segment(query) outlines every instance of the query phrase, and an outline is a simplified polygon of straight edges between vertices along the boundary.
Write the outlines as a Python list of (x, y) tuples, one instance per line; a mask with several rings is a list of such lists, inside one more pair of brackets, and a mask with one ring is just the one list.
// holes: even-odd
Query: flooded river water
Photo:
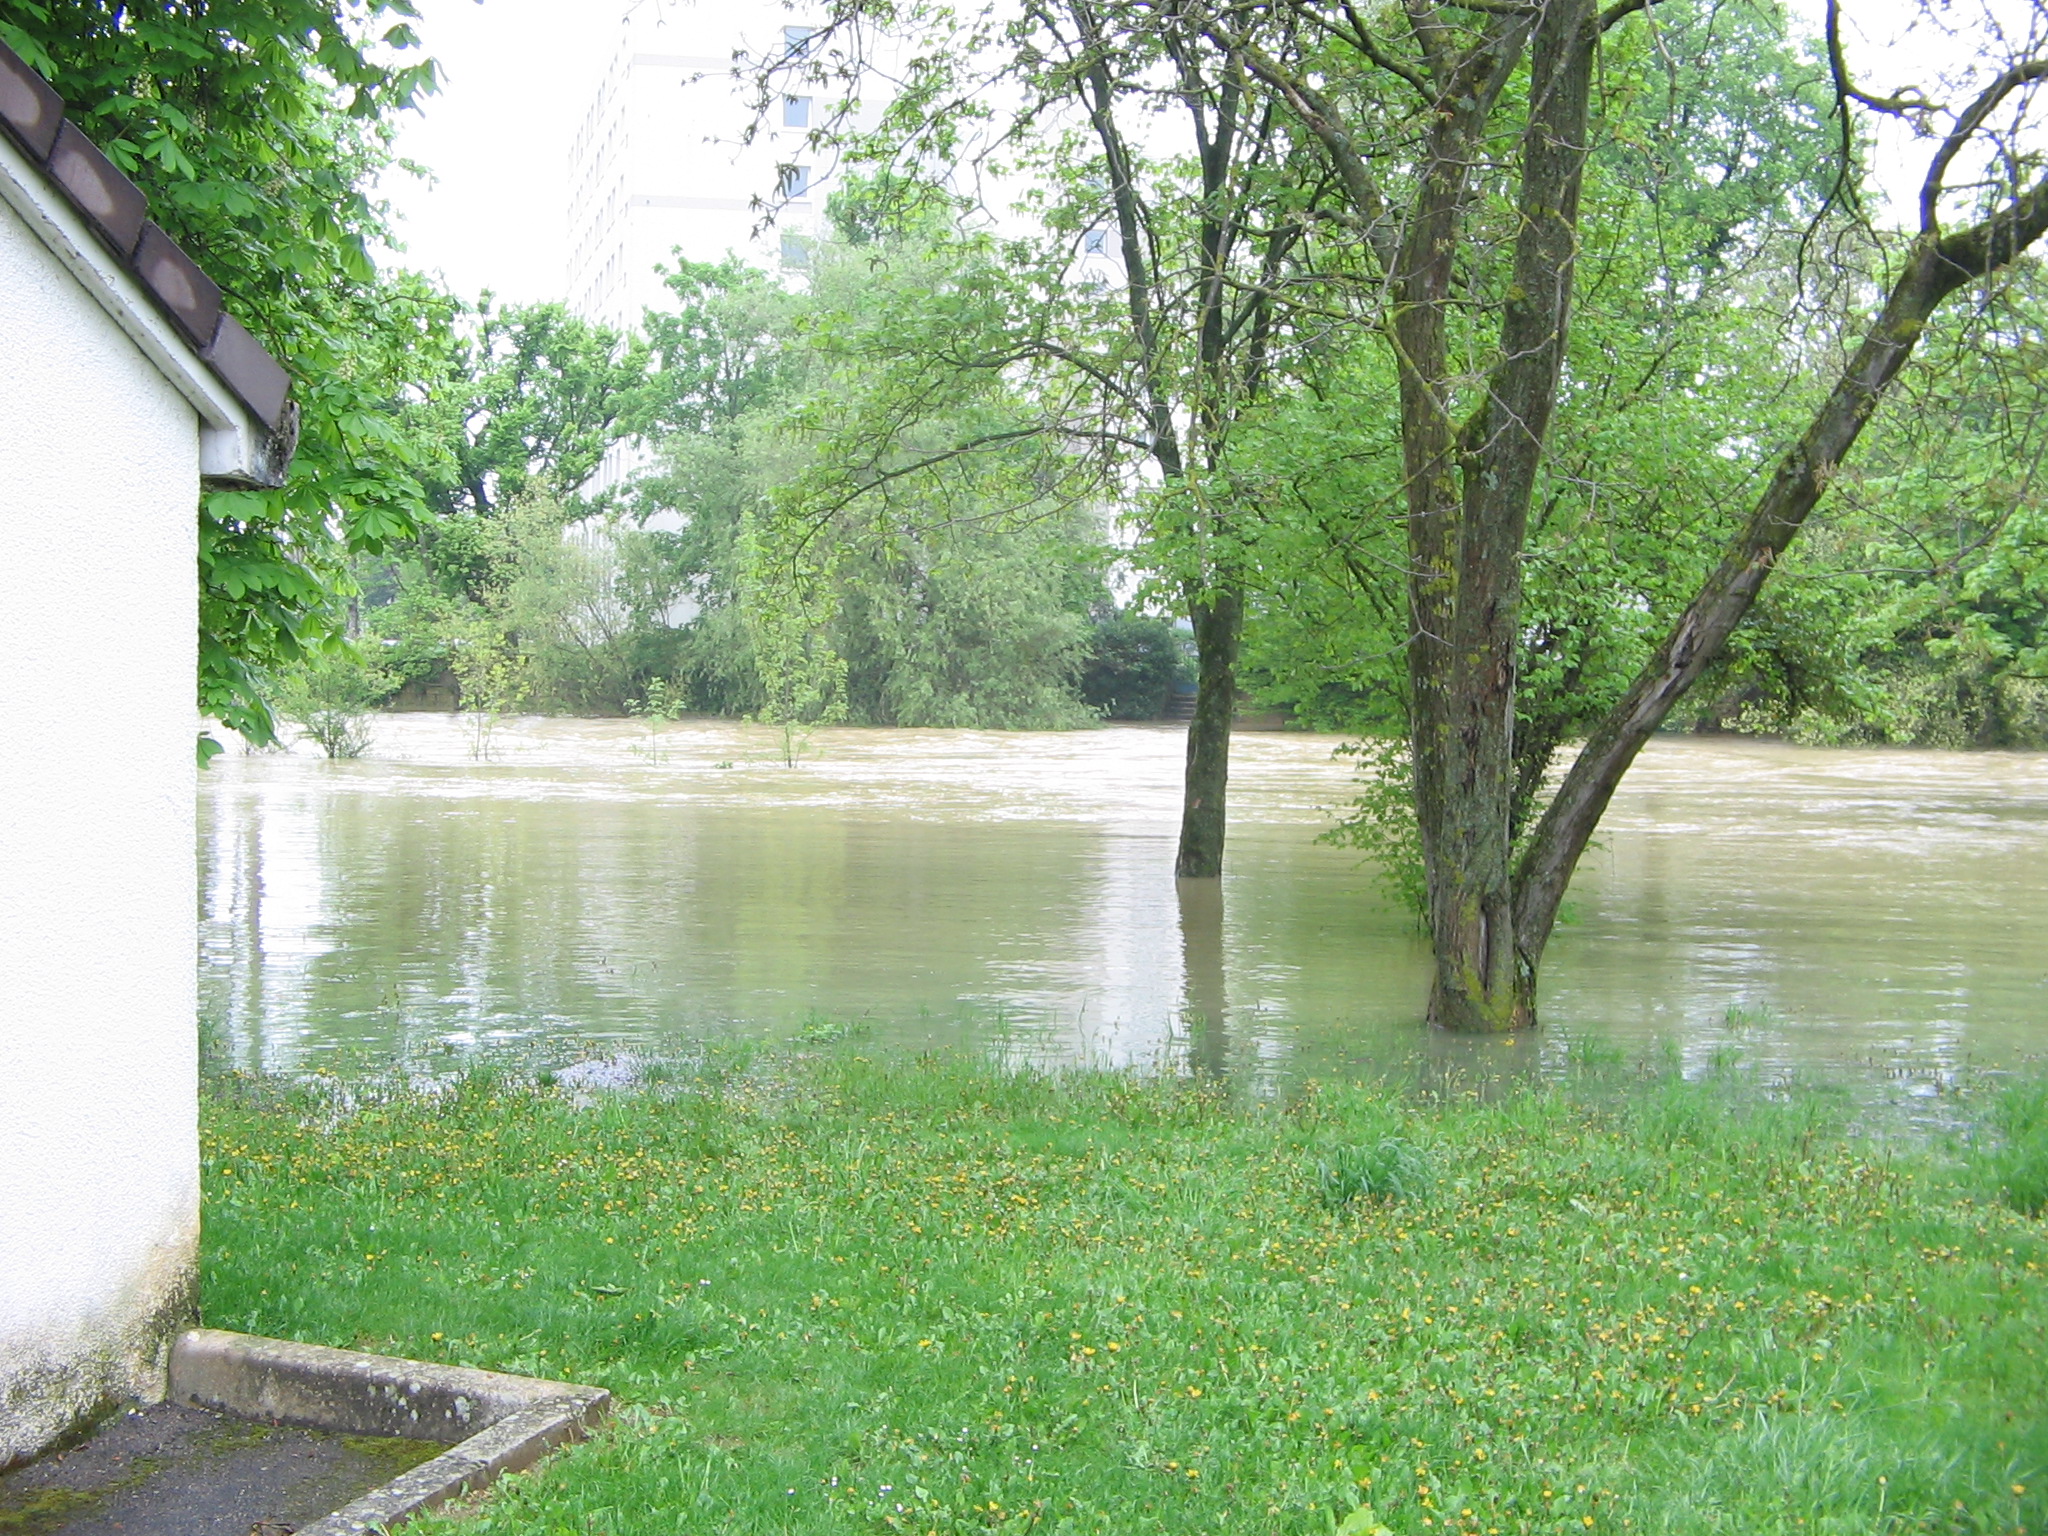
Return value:
[(1171, 875), (1183, 736), (1167, 726), (1047, 734), (825, 730), (792, 768), (769, 730), (687, 721), (653, 737), (635, 721), (530, 720), (500, 725), (482, 762), (462, 721), (419, 714), (379, 718), (368, 758), (331, 763), (307, 754), (222, 757), (201, 781), (201, 1011), (229, 1060), (276, 1069), (492, 1049), (661, 1049), (705, 1035), (783, 1039), (850, 1021), (881, 1046), (969, 1043), (1025, 1060), (1191, 1065), (1253, 1077), (1388, 1066), (1422, 1052), (1538, 1067), (1585, 1040), (1700, 1063), (1731, 1051), (1770, 1073), (1854, 1076), (1924, 1093), (1967, 1065), (2008, 1066), (2048, 1051), (2048, 755), (1802, 749), (1754, 742), (1661, 740), (1632, 772), (1578, 878), (1545, 966), (1540, 1035), (1510, 1045), (1431, 1041), (1418, 1026), (1427, 957), (1410, 918), (1382, 897), (1354, 854), (1314, 842), (1352, 786), (1331, 737), (1244, 732), (1235, 745), (1229, 872), (1220, 887), (1177, 889)]

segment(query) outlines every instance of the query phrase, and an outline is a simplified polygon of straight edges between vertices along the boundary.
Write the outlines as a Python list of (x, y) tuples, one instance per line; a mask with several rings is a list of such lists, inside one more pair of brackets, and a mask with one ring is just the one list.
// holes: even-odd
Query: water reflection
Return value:
[(199, 840), (203, 1008), (236, 1062), (292, 1070), (350, 1051), (374, 1057), (542, 1039), (593, 1047), (717, 1034), (787, 1037), (814, 1014), (864, 1021), (878, 1043), (909, 1048), (965, 1040), (1022, 1060), (1139, 1063), (1251, 1078), (1435, 1061), (1444, 1071), (1531, 1072), (1588, 1038), (1630, 1053), (1668, 1051), (1696, 1070), (1733, 1051), (1766, 1073), (1841, 1071), (1928, 1092), (1968, 1064), (2006, 1064), (2048, 1043), (2048, 758), (2027, 755), (1808, 751), (1755, 743), (1658, 742), (1630, 778), (1574, 890), (1546, 968), (1544, 1036), (1503, 1046), (1431, 1039), (1416, 1028), (1427, 966), (1412, 920), (1383, 901), (1352, 856), (1312, 841), (1349, 782), (1326, 737), (1255, 735), (1239, 739), (1229, 876), (1221, 882), (1175, 882), (1171, 870), (1181, 738), (1170, 729), (1122, 728), (1055, 735), (872, 731), (823, 732), (815, 759), (784, 769), (765, 734), (715, 722), (678, 725), (653, 757), (638, 724), (542, 720), (500, 730), (498, 760), (474, 764), (453, 721), (417, 716), (382, 720), (372, 760), (332, 764), (306, 756), (229, 758), (205, 777)]

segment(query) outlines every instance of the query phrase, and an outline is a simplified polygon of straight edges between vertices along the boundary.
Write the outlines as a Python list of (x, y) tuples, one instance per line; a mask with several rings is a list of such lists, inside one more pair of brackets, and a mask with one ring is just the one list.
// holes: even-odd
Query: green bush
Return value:
[(1382, 737), (1349, 742), (1337, 749), (1339, 755), (1357, 758), (1360, 791), (1337, 824), (1319, 836), (1318, 841), (1359, 850), (1376, 865), (1379, 882), (1386, 895), (1421, 921), (1427, 914), (1427, 890), (1420, 831), (1413, 799), (1413, 776), (1409, 744), (1403, 739)]
[(1078, 684), (1081, 699), (1105, 718), (1117, 720), (1154, 720), (1165, 714), (1171, 687), (1189, 671), (1179, 638), (1169, 621), (1124, 609), (1097, 614)]
[(329, 759), (360, 758), (371, 743), (367, 714), (394, 691), (395, 679), (352, 648), (320, 654), (276, 681), (274, 713), (300, 727), (300, 739), (315, 742)]

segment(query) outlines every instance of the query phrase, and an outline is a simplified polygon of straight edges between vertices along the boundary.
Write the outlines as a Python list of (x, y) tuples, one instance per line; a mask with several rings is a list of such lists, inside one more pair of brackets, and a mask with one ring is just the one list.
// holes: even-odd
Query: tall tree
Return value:
[(689, 695), (699, 707), (746, 710), (795, 727), (841, 718), (876, 724), (1057, 729), (1089, 718), (1073, 689), (1103, 588), (1104, 551), (1066, 484), (1068, 460), (1029, 418), (1028, 403), (999, 368), (932, 368), (932, 349), (989, 333), (987, 310), (1005, 295), (974, 252), (917, 228), (889, 231), (863, 217), (846, 238), (814, 246), (803, 293), (734, 267), (682, 269), (673, 278), (680, 311), (652, 322), (669, 427), (656, 433), (661, 465), (639, 484), (640, 509), (662, 525), (645, 535), (671, 554), (677, 583), (699, 611), (682, 633), (679, 659)]
[(439, 515), (490, 515), (500, 503), (531, 493), (573, 498), (611, 447), (635, 425), (647, 391), (649, 355), (646, 345), (550, 303), (498, 308), (487, 295), (459, 328), (447, 363), (424, 388), (414, 417), (429, 428), (446, 455), (428, 481), (429, 504)]
[[(1234, 93), (1236, 121), (1271, 125), (1272, 143), (1313, 143), (1316, 165), (1285, 161), (1302, 187), (1324, 176), (1341, 191), (1344, 233), (1371, 284), (1358, 291), (1362, 325), (1327, 298), (1311, 307), (1335, 335), (1370, 333), (1384, 350), (1398, 419), (1405, 706), (1435, 961), (1429, 1018), (1450, 1029), (1505, 1030), (1534, 1022), (1537, 971), (1566, 884), (1623, 771), (1675, 704), (1722, 652), (1945, 298), (2003, 269), (2042, 233), (2048, 202), (2024, 120), (2043, 66), (2039, 38), (1987, 32), (1984, 44), (2013, 56), (1980, 60), (1978, 88), (1949, 103), (1916, 91), (1880, 98), (1853, 85), (1830, 14), (1828, 41), (1841, 160), (1832, 213), (1813, 233), (1847, 224), (1860, 171), (1857, 113), (1906, 118), (1935, 144), (1912, 235), (1872, 242), (1889, 267), (1875, 284), (1846, 269), (1825, 286), (1796, 271), (1788, 284), (1803, 306), (1829, 285), (1837, 318), (1865, 300), (1877, 312), (1839, 360), (1812, 337), (1781, 339), (1767, 355), (1783, 370), (1814, 376), (1812, 415), (1775, 439), (1796, 438), (1709, 574), (1671, 605), (1683, 611), (1610, 707), (1571, 720), (1589, 740), (1524, 844), (1517, 839), (1561, 732), (1518, 730), (1526, 675), (1550, 667), (1549, 685), (1571, 689), (1569, 611), (1532, 626), (1525, 587), (1559, 415), (1598, 418), (1613, 394), (1566, 370), (1582, 256), (1628, 234), (1633, 216), (1584, 197), (1595, 145), (1630, 128), (1622, 102), (1660, 62), (1653, 41), (1681, 0), (1497, 0), (1460, 4), (1415, 0), (1367, 12), (1343, 0), (1179, 0), (1169, 5), (1097, 3), (1085, 7), (1041, 5), (1017, 25), (988, 27), (989, 47), (1074, 76), (1083, 115), (1103, 101), (1103, 69), (1130, 91), (1173, 75), (1187, 49), (1222, 65), (1202, 78)], [(1726, 90), (1694, 118), (1697, 137), (1730, 143), (1730, 154), (1680, 192), (1699, 216), (1779, 152), (1768, 99)], [(1201, 308), (1138, 307), (1127, 315), (1127, 348), (1140, 358), (1177, 343), (1182, 357), (1201, 357)], [(912, 122), (945, 125), (924, 142), (929, 154), (958, 150), (962, 131), (936, 86), (959, 50), (943, 49), (947, 62), (907, 97)], [(1139, 413), (1147, 443), (1200, 430), (1200, 390)], [(1027, 92), (1004, 128), (1011, 138), (1042, 130), (1054, 97)], [(1708, 255), (1758, 238), (1734, 197)], [(1707, 5), (1696, 46), (1723, 52), (1744, 47), (1740, 28), (1716, 28)], [(1755, 417), (1735, 422), (1710, 452), (1744, 458)], [(1043, 43), (1048, 17), (1075, 29), (1071, 57)], [(1184, 80), (1158, 86), (1161, 102), (1210, 98)], [(1699, 277), (1673, 266), (1662, 277), (1676, 295), (1699, 291)], [(1681, 358), (1650, 356), (1650, 373), (1681, 380)], [(1751, 307), (1777, 303), (1768, 280), (1738, 298)], [(1219, 277), (1234, 296), (1259, 290), (1240, 270)], [(1237, 210), (1232, 230), (1281, 226)], [(882, 3), (845, 0), (857, 16), (880, 14)], [(1710, 398), (1716, 364), (1689, 386)], [(1119, 187), (1114, 153), (1105, 156), (1107, 190)]]
[[(1038, 431), (1072, 448), (1085, 444), (1099, 471), (1098, 495), (1142, 502), (1146, 557), (1193, 625), (1199, 686), (1187, 744), (1176, 875), (1216, 879), (1224, 861), (1231, 731), (1247, 595), (1258, 565), (1246, 548), (1256, 535), (1237, 503), (1229, 463), (1232, 437), (1266, 403), (1297, 345), (1283, 291), (1302, 282), (1317, 205), (1328, 183), (1233, 44), (1203, 29), (1201, 12), (1128, 0), (1034, 0), (1012, 19), (863, 0), (841, 0), (830, 36), (855, 55), (864, 21), (953, 30), (913, 61), (907, 86), (879, 129), (858, 140), (858, 153), (893, 167), (923, 167), (952, 156), (951, 186), (978, 184), (974, 161), (994, 151), (965, 132), (991, 95), (1012, 95), (1020, 104), (994, 141), (1036, 175), (1043, 236), (1013, 243), (997, 282), (1014, 301), (977, 336), (951, 336), (930, 352), (934, 363), (1020, 373), (1041, 410)], [(820, 38), (804, 68), (834, 53)], [(980, 209), (1007, 221), (1011, 208)]]
[[(1077, 104), (1098, 149), (1100, 184), (1113, 230), (1128, 324), (1124, 388), (1162, 485), (1154, 542), (1172, 546), (1197, 652), (1197, 696), (1188, 734), (1175, 874), (1182, 879), (1218, 879), (1224, 864), (1230, 739), (1238, 692), (1237, 674), (1249, 574), (1226, 473), (1231, 431), (1266, 392), (1273, 367), (1279, 293), (1307, 233), (1298, 184), (1282, 172), (1291, 146), (1237, 51), (1165, 11), (1142, 49), (1129, 46), (1113, 4), (1068, 0), (1027, 7), (1032, 47), (1059, 62), (1032, 77), (1047, 104)], [(1193, 163), (1144, 174), (1143, 135), (1128, 118), (1155, 116), (1163, 109), (1178, 118)]]
[[(1582, 201), (1589, 238), (1577, 259), (1582, 300), (1566, 338), (1565, 374), (1572, 382), (1547, 446), (1524, 545), (1521, 644), (1516, 677), (1510, 839), (1523, 842), (1559, 745), (1582, 738), (1624, 690), (1669, 620), (1713, 566), (1756, 472), (1751, 454), (1732, 448), (1793, 434), (1815, 391), (1801, 368), (1788, 367), (1777, 298), (1791, 283), (1799, 243), (1832, 184), (1825, 89), (1809, 63), (1757, 12), (1661, 8), (1658, 35), (1610, 37)], [(1261, 547), (1267, 590), (1248, 627), (1250, 685), (1264, 697), (1291, 702), (1305, 723), (1378, 735), (1405, 729), (1409, 622), (1395, 352), (1367, 333), (1326, 349), (1292, 397), (1260, 424), (1239, 458), (1239, 480), (1268, 511)], [(1376, 813), (1414, 819), (1376, 789), (1367, 796)], [(1486, 267), (1476, 264), (1465, 294), (1483, 298)]]
[[(1386, 292), (1383, 327), (1399, 376), (1408, 576), (1408, 708), (1435, 967), (1429, 1017), (1444, 1027), (1495, 1031), (1533, 1023), (1537, 969), (1567, 883), (1623, 772), (1680, 698), (1713, 662), (1827, 486), (1944, 298), (2006, 265), (2048, 227), (2048, 191), (2023, 153), (2004, 157), (1972, 224), (1949, 233), (1949, 173), (1994, 123), (2023, 99), (2048, 66), (2033, 55), (1993, 63), (1979, 92), (1948, 108), (1917, 95), (1881, 99), (1856, 90), (1833, 48), (1839, 102), (1940, 124), (1912, 238), (1874, 320), (1717, 566), (1621, 698), (1596, 725), (1517, 861), (1512, 844), (1517, 676), (1522, 657), (1523, 575), (1532, 500), (1558, 403), (1579, 252), (1593, 237), (1580, 215), (1602, 37), (1633, 17), (1655, 24), (1645, 0), (1623, 0), (1600, 12), (1587, 0), (1472, 7), (1410, 3), (1391, 32), (1347, 6), (1292, 0), (1279, 8), (1317, 47), (1283, 54), (1266, 6), (1223, 7), (1208, 18), (1322, 145), (1342, 179), (1359, 232), (1379, 259)], [(1489, 236), (1507, 254), (1491, 263), (1481, 220), (1495, 196), (1512, 212)], [(1458, 365), (1464, 348), (1482, 349), (1477, 367)]]

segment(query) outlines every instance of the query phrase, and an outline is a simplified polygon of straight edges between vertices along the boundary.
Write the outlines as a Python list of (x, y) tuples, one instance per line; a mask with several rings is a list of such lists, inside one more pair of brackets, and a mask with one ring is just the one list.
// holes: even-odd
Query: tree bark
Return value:
[(1932, 232), (1922, 235), (1876, 322), (1799, 442), (1781, 460), (1775, 475), (1723, 560), (1620, 700), (1589, 737), (1539, 824), (1518, 869), (1515, 921), (1523, 968), (1533, 977), (1572, 873), (1627, 768), (1670, 712), (1714, 660), (1813, 509), (1942, 302), (1961, 286), (2004, 265), (2048, 230), (2048, 181), (2028, 191), (1995, 218), (1944, 239)]
[(1182, 1017), (1188, 1036), (1189, 1065), (1195, 1075), (1215, 1079), (1225, 1077), (1228, 1064), (1228, 995), (1223, 953), (1223, 898), (1221, 882), (1200, 879), (1175, 881), (1182, 945), (1183, 995)]
[[(1081, 78), (1083, 105), (1102, 149), (1125, 275), (1125, 297), (1140, 377), (1143, 412), (1152, 457), (1167, 488), (1187, 483), (1191, 466), (1215, 471), (1237, 409), (1263, 388), (1271, 326), (1270, 307), (1262, 289), (1249, 298), (1243, 330), (1231, 323), (1232, 265), (1245, 233), (1244, 190), (1232, 190), (1244, 156), (1271, 142), (1271, 112), (1249, 125), (1240, 119), (1245, 100), (1241, 64), (1225, 51), (1212, 94), (1186, 45), (1202, 34), (1190, 30), (1167, 49), (1178, 65), (1197, 144), (1202, 194), (1195, 222), (1199, 269), (1194, 365), (1199, 382), (1185, 424), (1176, 419), (1171, 349), (1160, 336), (1157, 307), (1172, 285), (1162, 277), (1137, 183), (1134, 157), (1115, 117), (1117, 89), (1099, 21), (1088, 4), (1072, 3), (1069, 10), (1092, 56)], [(1175, 868), (1178, 879), (1219, 879), (1225, 847), (1229, 751), (1244, 603), (1243, 587), (1213, 548), (1227, 531), (1227, 515), (1209, 510), (1196, 533), (1212, 545), (1190, 587), (1208, 585), (1208, 594), (1190, 602), (1198, 666), (1198, 693), (1187, 741), (1183, 811)], [(1294, 237), (1283, 228), (1268, 232), (1264, 280), (1271, 285)]]
[(1175, 871), (1181, 879), (1216, 879), (1222, 874), (1226, 830), (1227, 788), (1231, 732), (1236, 700), (1236, 671), (1243, 620), (1243, 594), (1234, 586), (1226, 586), (1191, 606), (1198, 657), (1198, 690), (1186, 746), (1183, 810)]
[[(1435, 964), (1428, 1019), (1447, 1029), (1496, 1032), (1534, 1024), (1533, 971), (1523, 964), (1515, 936), (1510, 830), (1515, 788), (1514, 710), (1522, 596), (1521, 565), (1530, 502), (1557, 392), (1573, 288), (1579, 199), (1586, 149), (1595, 34), (1590, 0), (1550, 0), (1537, 19), (1531, 43), (1531, 107), (1523, 142), (1514, 279), (1502, 316), (1499, 353), (1481, 402), (1453, 442), (1442, 410), (1449, 386), (1441, 372), (1405, 406), (1410, 476), (1412, 746)], [(1440, 266), (1427, 280), (1437, 293), (1448, 291), (1448, 248), (1456, 212), (1425, 207), (1416, 227), (1431, 244), (1413, 258)], [(1432, 336), (1408, 316), (1411, 347), (1442, 355), (1442, 304), (1431, 305)]]

